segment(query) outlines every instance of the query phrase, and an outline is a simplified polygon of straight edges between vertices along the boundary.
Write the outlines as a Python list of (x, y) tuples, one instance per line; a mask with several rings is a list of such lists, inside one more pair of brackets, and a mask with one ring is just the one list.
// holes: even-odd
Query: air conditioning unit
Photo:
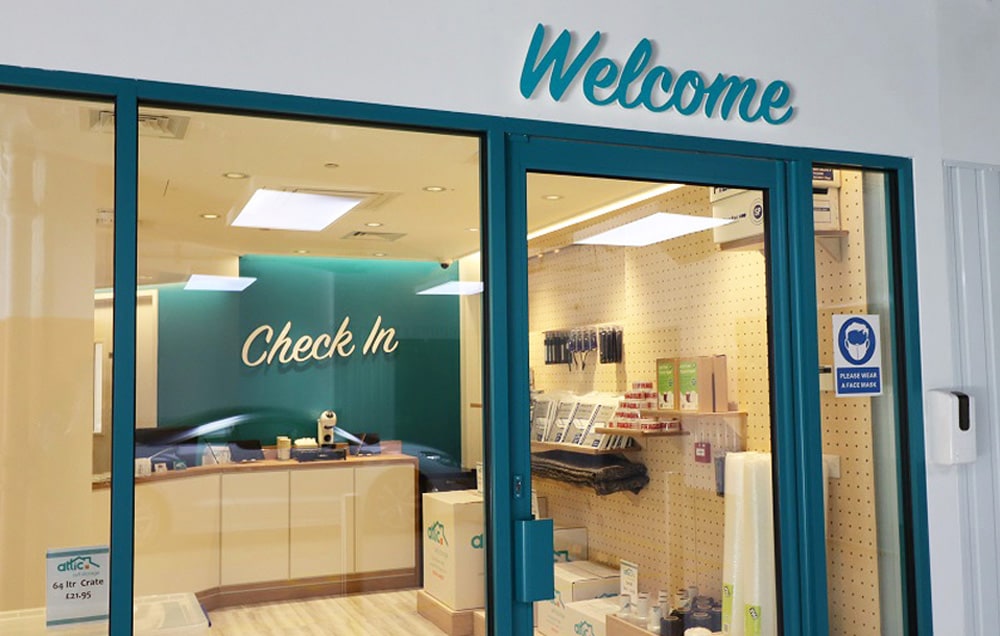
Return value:
[[(724, 248), (729, 247), (753, 246), (763, 241), (764, 221), (765, 212), (763, 192), (759, 190), (749, 190), (724, 187), (711, 187), (709, 194), (713, 217), (723, 219), (730, 219), (734, 222), (713, 229), (714, 240)], [(838, 170), (830, 168), (813, 168), (813, 199), (814, 225), (816, 230), (840, 230), (839, 202), (840, 174)]]

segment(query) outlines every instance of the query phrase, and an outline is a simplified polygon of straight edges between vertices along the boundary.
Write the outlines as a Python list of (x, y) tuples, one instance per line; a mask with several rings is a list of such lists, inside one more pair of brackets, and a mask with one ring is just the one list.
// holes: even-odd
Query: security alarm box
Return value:
[(935, 463), (947, 465), (973, 462), (976, 458), (976, 434), (974, 401), (971, 395), (957, 390), (930, 390), (927, 397), (927, 427), (929, 434), (927, 442), (930, 450), (931, 458)]
[[(763, 240), (765, 210), (763, 192), (758, 190), (749, 190), (725, 187), (710, 187), (709, 194), (713, 215), (716, 219), (728, 219), (732, 221), (713, 230), (715, 243), (722, 244), (738, 241), (746, 246)], [(839, 206), (840, 174), (837, 169), (814, 167), (813, 172), (813, 199), (814, 225), (816, 230), (840, 230)]]

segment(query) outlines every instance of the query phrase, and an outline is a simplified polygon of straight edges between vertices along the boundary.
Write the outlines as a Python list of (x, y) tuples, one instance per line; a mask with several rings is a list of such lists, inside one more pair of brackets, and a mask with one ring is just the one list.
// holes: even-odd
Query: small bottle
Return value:
[(646, 626), (647, 631), (649, 631), (655, 634), (660, 634), (660, 620), (662, 616), (660, 608), (657, 606), (650, 609), (648, 620)]
[(631, 619), (633, 623), (644, 628), (648, 621), (649, 605), (649, 595), (646, 593), (639, 593), (633, 614)]
[(683, 636), (684, 626), (682, 619), (674, 615), (669, 615), (661, 617), (660, 628), (660, 636)]
[(631, 623), (631, 618), (632, 614), (631, 609), (630, 597), (624, 594), (619, 597), (620, 607), (617, 616), (623, 620)]

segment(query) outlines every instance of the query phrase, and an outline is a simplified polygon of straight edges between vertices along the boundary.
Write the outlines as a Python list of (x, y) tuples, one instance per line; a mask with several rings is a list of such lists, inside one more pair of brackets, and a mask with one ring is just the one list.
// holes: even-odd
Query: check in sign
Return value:
[(58, 550), (48, 550), (46, 554), (47, 587), (46, 602), (46, 627), (52, 627), (108, 620), (109, 547), (97, 546)]
[(879, 315), (833, 315), (834, 357), (834, 374), (835, 394), (839, 397), (854, 397), (877, 396), (882, 394), (882, 369)]

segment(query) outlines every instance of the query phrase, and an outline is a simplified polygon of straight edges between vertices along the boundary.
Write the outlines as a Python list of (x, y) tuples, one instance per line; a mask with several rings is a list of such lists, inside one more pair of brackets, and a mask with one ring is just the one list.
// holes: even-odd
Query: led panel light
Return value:
[(574, 242), (578, 244), (586, 244), (641, 247), (731, 223), (732, 219), (723, 219), (659, 212), (591, 236), (574, 236)]
[(225, 276), (192, 274), (184, 287), (185, 290), (241, 292), (257, 280), (253, 277), (241, 277)]
[(243, 227), (303, 231), (321, 231), (361, 202), (362, 198), (262, 189), (256, 191), (230, 225), (237, 227)]
[(478, 281), (452, 281), (437, 285), (421, 291), (416, 292), (419, 295), (475, 295), (483, 292), (484, 286), (482, 282)]

